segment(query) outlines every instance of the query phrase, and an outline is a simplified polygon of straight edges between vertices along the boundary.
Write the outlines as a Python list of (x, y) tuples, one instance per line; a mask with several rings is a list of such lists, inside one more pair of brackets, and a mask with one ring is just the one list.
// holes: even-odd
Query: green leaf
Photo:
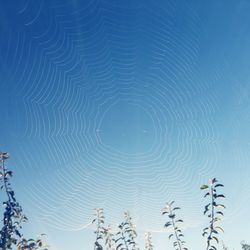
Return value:
[(213, 236), (212, 239), (214, 239), (218, 244), (219, 242), (219, 241), (217, 237)]
[(224, 231), (221, 227), (217, 226), (215, 228), (220, 230), (220, 231), (224, 233)]
[(206, 189), (210, 186), (206, 185), (203, 185), (199, 188), (202, 190)]

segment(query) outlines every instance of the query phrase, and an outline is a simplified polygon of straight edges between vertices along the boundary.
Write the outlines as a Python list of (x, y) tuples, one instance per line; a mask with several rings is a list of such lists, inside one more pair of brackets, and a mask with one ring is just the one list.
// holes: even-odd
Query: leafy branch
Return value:
[(103, 241), (105, 229), (104, 226), (104, 218), (105, 220), (103, 208), (96, 208), (95, 211), (95, 219), (91, 222), (94, 223), (96, 222), (97, 226), (96, 231), (94, 233), (96, 234), (96, 238), (94, 246), (94, 250), (103, 250), (103, 247), (100, 242), (102, 239)]
[(132, 221), (132, 219), (129, 212), (125, 212), (124, 215), (125, 221), (123, 222), (118, 226), (119, 230), (117, 234), (117, 238), (118, 237), (115, 242), (118, 243), (116, 250), (137, 250), (139, 249), (136, 243), (137, 232), (136, 231), (135, 226)]
[(184, 235), (182, 232), (182, 231), (179, 226), (180, 223), (184, 223), (182, 219), (177, 219), (176, 216), (175, 211), (180, 209), (180, 207), (173, 207), (174, 201), (170, 202), (172, 203), (166, 203), (166, 205), (162, 210), (162, 215), (168, 214), (169, 221), (166, 222), (164, 226), (166, 228), (171, 227), (173, 231), (174, 232), (169, 235), (169, 239), (174, 238), (173, 245), (176, 250), (187, 250), (187, 247), (185, 247), (185, 243), (187, 242), (181, 239), (185, 236)]
[(221, 198), (225, 198), (226, 197), (222, 194), (218, 194), (217, 191), (218, 188), (225, 187), (221, 184), (216, 180), (218, 179), (214, 178), (210, 180), (208, 185), (202, 185), (200, 189), (208, 191), (205, 193), (204, 198), (209, 197), (210, 201), (205, 207), (204, 211), (204, 215), (208, 215), (206, 216), (210, 219), (209, 224), (209, 226), (203, 229), (203, 233), (202, 235), (207, 238), (207, 250), (215, 250), (217, 249), (214, 244), (214, 242), (219, 243), (218, 235), (220, 231), (223, 232), (225, 231), (221, 227), (217, 225), (218, 223), (224, 215), (222, 211), (220, 210), (225, 209), (225, 207), (220, 201)]
[(111, 226), (106, 227), (108, 228), (104, 228), (104, 232), (103, 235), (104, 233), (105, 242), (106, 250), (114, 250), (116, 249), (114, 235), (112, 232)]
[(47, 250), (46, 245), (45, 247), (41, 238), (36, 240), (32, 239), (26, 240), (23, 236), (21, 232), (22, 227), (22, 223), (26, 222), (28, 219), (23, 213), (22, 206), (16, 201), (15, 194), (12, 188), (10, 183), (10, 179), (13, 174), (6, 166), (6, 160), (9, 159), (9, 154), (6, 152), (0, 152), (0, 181), (2, 182), (1, 186), (1, 190), (3, 190), (8, 200), (3, 201), (4, 210), (3, 217), (3, 225), (0, 231), (0, 250), (8, 250), (13, 248), (13, 244), (17, 246), (18, 250), (25, 250), (27, 249), (31, 250), (38, 249), (42, 249)]
[(22, 239), (17, 245), (17, 250), (38, 250), (42, 248), (44, 250), (48, 250), (47, 246), (44, 242), (43, 236), (45, 236), (43, 233), (39, 238), (35, 240), (33, 239), (25, 240), (27, 239)]

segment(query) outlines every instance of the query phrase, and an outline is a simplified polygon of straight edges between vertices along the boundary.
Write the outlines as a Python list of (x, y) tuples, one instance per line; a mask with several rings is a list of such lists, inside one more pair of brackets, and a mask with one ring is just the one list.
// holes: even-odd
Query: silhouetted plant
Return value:
[(145, 235), (145, 249), (148, 250), (153, 250), (154, 249), (153, 246), (152, 240), (152, 236), (151, 232), (146, 232)]
[(22, 209), (18, 202), (16, 201), (15, 197), (14, 192), (10, 186), (9, 179), (12, 175), (12, 171), (8, 170), (5, 164), (5, 162), (9, 157), (8, 153), (4, 152), (0, 152), (0, 163), (1, 165), (0, 170), (0, 174), (2, 183), (1, 188), (5, 193), (7, 197), (7, 201), (3, 202), (4, 207), (3, 222), (3, 226), (0, 232), (0, 249), (12, 249), (12, 244), (17, 245), (19, 237), (21, 238), (20, 226), (22, 222), (28, 220), (22, 213)]
[(215, 250), (217, 249), (214, 244), (214, 242), (219, 243), (219, 241), (218, 237), (219, 231), (224, 232), (224, 231), (221, 227), (217, 225), (218, 223), (224, 215), (221, 209), (225, 209), (225, 207), (219, 200), (226, 197), (222, 194), (217, 194), (217, 188), (224, 187), (224, 186), (217, 181), (216, 178), (214, 178), (210, 180), (208, 185), (203, 185), (202, 184), (201, 189), (207, 191), (204, 197), (209, 197), (210, 199), (209, 203), (205, 206), (204, 213), (204, 215), (207, 215), (210, 220), (209, 222), (209, 226), (203, 229), (203, 233), (202, 235), (207, 238), (207, 250)]
[(115, 242), (117, 245), (116, 249), (119, 250), (126, 250), (130, 249), (128, 247), (128, 243), (126, 238), (125, 227), (125, 222), (123, 222), (118, 226), (119, 230), (116, 235), (117, 236), (117, 240), (116, 238)]
[(104, 218), (105, 220), (103, 208), (96, 208), (95, 211), (95, 218), (92, 222), (92, 223), (96, 223), (96, 231), (95, 229), (96, 238), (95, 242), (94, 247), (95, 250), (103, 250), (103, 246), (102, 245), (100, 242), (101, 241), (104, 239), (105, 228), (104, 227)]
[(15, 198), (15, 194), (12, 188), (10, 183), (10, 179), (13, 175), (12, 171), (8, 170), (5, 163), (9, 156), (8, 152), (0, 152), (0, 179), (2, 183), (1, 186), (1, 190), (3, 190), (6, 195), (6, 199), (3, 203), (4, 207), (3, 220), (3, 225), (0, 232), (0, 249), (3, 250), (12, 249), (15, 244), (19, 250), (23, 250), (30, 249), (28, 250), (38, 249), (42, 249), (46, 250), (47, 248), (44, 249), (43, 242), (41, 239), (36, 240), (32, 239), (26, 240), (23, 236), (20, 230), (22, 229), (22, 223), (28, 221), (27, 217), (23, 213), (22, 208)]
[(128, 234), (129, 245), (133, 246), (132, 247), (131, 249), (133, 250), (137, 250), (138, 248), (136, 241), (137, 235), (135, 224), (132, 221), (132, 217), (131, 217), (129, 212), (126, 212), (124, 213), (125, 217), (125, 225), (127, 225), (125, 232)]
[(166, 203), (166, 205), (162, 210), (162, 215), (167, 214), (169, 219), (170, 220), (166, 222), (164, 226), (166, 228), (172, 228), (173, 234), (172, 232), (169, 236), (169, 239), (174, 238), (173, 245), (175, 249), (180, 250), (187, 250), (187, 247), (185, 247), (185, 243), (187, 242), (181, 239), (185, 236), (184, 235), (182, 232), (182, 231), (178, 225), (181, 223), (183, 223), (183, 220), (181, 219), (177, 219), (176, 216), (175, 211), (180, 209), (180, 207), (172, 207), (174, 203), (174, 201), (170, 202), (172, 203)]
[(137, 250), (139, 249), (136, 243), (136, 239), (137, 235), (136, 231), (135, 226), (132, 222), (132, 219), (129, 212), (125, 212), (124, 215), (125, 221), (123, 222), (118, 226), (119, 230), (117, 234), (117, 238), (118, 237), (116, 240), (117, 246), (116, 250)]
[(111, 226), (108, 226), (108, 227), (104, 229), (104, 233), (102, 234), (104, 234), (105, 242), (106, 250), (114, 250), (116, 249), (114, 235), (112, 232), (112, 230)]

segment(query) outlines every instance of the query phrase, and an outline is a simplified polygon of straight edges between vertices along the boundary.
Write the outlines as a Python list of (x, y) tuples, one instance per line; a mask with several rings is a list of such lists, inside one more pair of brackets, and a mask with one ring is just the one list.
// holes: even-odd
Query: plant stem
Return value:
[(122, 238), (125, 244), (126, 249), (129, 250), (126, 239), (124, 234), (123, 227), (122, 228), (122, 232), (121, 230), (122, 236)]
[(212, 184), (211, 189), (211, 203), (212, 207), (211, 210), (212, 208), (211, 213), (211, 222), (210, 229), (210, 233), (208, 237), (207, 244), (207, 249), (205, 250), (209, 250), (210, 244), (211, 239), (214, 228), (214, 189)]
[[(175, 235), (179, 249), (179, 250), (183, 250), (182, 249), (179, 237), (178, 236), (176, 229), (175, 221), (173, 217), (171, 220), (172, 220), (172, 223), (174, 230)], [(172, 211), (172, 210), (170, 207), (170, 214), (171, 218), (173, 214)]]
[(94, 248), (94, 250), (96, 250), (96, 242), (98, 242), (98, 240), (100, 232), (100, 223), (99, 212), (96, 213), (98, 213), (97, 218), (97, 229), (96, 240)]

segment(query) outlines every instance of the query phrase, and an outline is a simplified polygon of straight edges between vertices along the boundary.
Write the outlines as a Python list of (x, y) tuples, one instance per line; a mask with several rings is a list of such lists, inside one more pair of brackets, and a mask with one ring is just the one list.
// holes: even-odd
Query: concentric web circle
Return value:
[(41, 1), (38, 5), (28, 1), (22, 1), (10, 12), (16, 16), (17, 27), (12, 24), (12, 30), (8, 32), (8, 41), (12, 49), (3, 53), (3, 58), (11, 67), (2, 70), (12, 89), (15, 98), (10, 104), (20, 112), (8, 118), (15, 128), (18, 140), (14, 157), (25, 193), (24, 202), (29, 207), (35, 207), (33, 213), (44, 223), (63, 230), (76, 230), (84, 228), (91, 221), (92, 211), (94, 207), (103, 207), (111, 217), (110, 222), (116, 222), (124, 210), (131, 210), (141, 227), (155, 229), (161, 227), (160, 210), (166, 201), (174, 199), (191, 211), (191, 220), (200, 210), (199, 193), (194, 191), (198, 186), (202, 177), (211, 174), (217, 163), (218, 146), (218, 136), (214, 123), (214, 115), (217, 110), (217, 96), (212, 87), (215, 81), (204, 81), (199, 79), (197, 60), (199, 45), (200, 22), (194, 11), (186, 4), (170, 0), (164, 8), (150, 1), (146, 4), (130, 1), (125, 5), (109, 1), (92, 0), (74, 4), (69, 1), (62, 1), (58, 4)]

